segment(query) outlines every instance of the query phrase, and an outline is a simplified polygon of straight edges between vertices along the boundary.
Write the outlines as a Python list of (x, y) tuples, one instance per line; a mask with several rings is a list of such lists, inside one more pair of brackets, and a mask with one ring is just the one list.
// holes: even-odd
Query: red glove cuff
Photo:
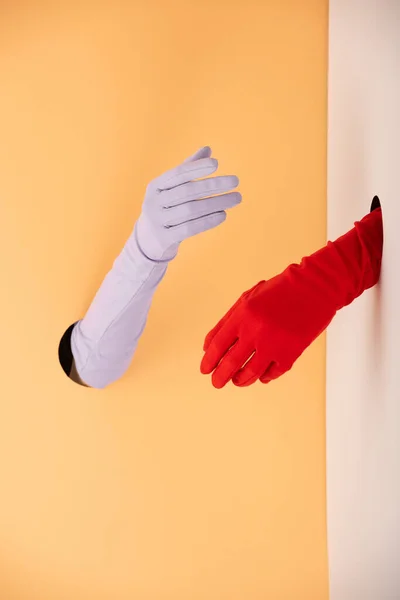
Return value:
[(380, 274), (383, 248), (383, 233), (382, 212), (380, 208), (368, 214), (360, 221), (355, 222), (354, 227), (348, 232), (333, 242), (329, 241), (326, 246), (310, 256), (302, 259), (300, 266), (300, 270), (306, 270), (308, 284), (319, 290), (323, 298), (338, 310), (352, 302), (366, 290), (372, 287), (378, 282)]

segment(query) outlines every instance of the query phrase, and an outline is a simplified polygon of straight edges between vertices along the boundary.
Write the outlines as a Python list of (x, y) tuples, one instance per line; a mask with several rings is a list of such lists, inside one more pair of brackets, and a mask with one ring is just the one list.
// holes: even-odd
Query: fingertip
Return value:
[(257, 381), (258, 377), (252, 377), (244, 379), (239, 376), (238, 377), (234, 376), (232, 379), (232, 383), (237, 387), (247, 387), (251, 385)]
[(200, 147), (192, 156), (192, 158), (195, 158), (196, 160), (207, 159), (211, 157), (212, 151), (211, 147), (207, 145)]
[(218, 379), (218, 377), (216, 377), (212, 376), (212, 384), (215, 389), (222, 389), (226, 384), (226, 383)]
[(235, 375), (232, 379), (232, 383), (237, 387), (241, 387), (242, 383), (239, 375)]
[(211, 369), (206, 357), (204, 356), (201, 362), (200, 367), (200, 372), (205, 375), (207, 375), (211, 373), (212, 369)]
[(213, 371), (212, 376), (212, 382), (213, 386), (217, 389), (221, 389), (225, 387), (229, 382), (232, 379), (231, 374), (229, 374), (225, 372), (219, 368), (215, 368)]
[(227, 212), (224, 210), (220, 211), (218, 211), (206, 217), (208, 223), (208, 227), (206, 228), (210, 229), (214, 228), (220, 225), (226, 220), (227, 216)]
[(217, 159), (213, 157), (209, 158), (210, 162), (215, 169), (219, 168), (218, 167), (218, 159)]
[(200, 147), (198, 151), (191, 156), (196, 160), (208, 159), (211, 157), (212, 151), (211, 147), (206, 145), (207, 146)]

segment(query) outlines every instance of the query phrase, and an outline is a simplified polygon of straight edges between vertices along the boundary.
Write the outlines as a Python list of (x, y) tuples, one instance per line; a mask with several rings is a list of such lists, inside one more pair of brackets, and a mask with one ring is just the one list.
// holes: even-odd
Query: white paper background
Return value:
[(368, 211), (374, 193), (380, 197), (383, 209), (385, 241), (381, 283), (338, 314), (328, 332), (327, 363), (327, 471), (329, 563), (331, 600), (400, 600), (400, 126), (400, 0), (331, 0), (329, 29), (328, 214), (328, 238), (332, 239), (343, 233)]

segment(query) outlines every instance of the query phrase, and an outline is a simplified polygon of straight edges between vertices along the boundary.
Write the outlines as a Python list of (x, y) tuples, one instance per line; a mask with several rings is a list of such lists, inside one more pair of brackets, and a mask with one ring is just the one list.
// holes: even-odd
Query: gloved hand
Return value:
[(207, 196), (228, 191), (238, 185), (238, 177), (216, 177), (199, 181), (191, 180), (214, 173), (219, 163), (210, 157), (211, 151), (208, 146), (197, 152), (180, 166), (154, 180), (148, 187), (141, 214), (132, 233), (115, 261), (111, 270), (107, 273), (84, 318), (75, 324), (71, 336), (71, 349), (78, 375), (85, 384), (100, 389), (119, 379), (129, 367), (146, 324), (153, 297), (168, 268), (168, 262), (175, 256), (180, 240), (215, 226), (225, 219), (225, 209), (239, 203), (242, 199), (238, 192), (227, 193), (211, 198)]
[(135, 226), (135, 235), (137, 244), (146, 257), (154, 261), (169, 261), (176, 255), (180, 242), (187, 238), (217, 226), (225, 220), (226, 216), (225, 210), (235, 206), (241, 202), (241, 193), (229, 191), (237, 187), (239, 182), (236, 176), (220, 176), (198, 180), (214, 173), (218, 167), (218, 161), (211, 157), (211, 150), (207, 145), (187, 159), (182, 164), (158, 177), (148, 185), (140, 216)]
[(221, 388), (231, 380), (237, 387), (249, 386), (259, 379), (263, 383), (267, 383), (288, 371), (303, 352), (327, 327), (338, 310), (349, 304), (366, 290), (376, 284), (380, 274), (383, 240), (382, 216), (381, 209), (377, 209), (362, 219), (347, 233), (310, 256), (303, 259), (300, 264), (292, 264), (280, 274), (267, 281), (262, 281), (244, 293), (217, 325), (207, 335), (204, 345), (205, 354), (201, 363), (201, 373), (211, 374), (214, 387)]

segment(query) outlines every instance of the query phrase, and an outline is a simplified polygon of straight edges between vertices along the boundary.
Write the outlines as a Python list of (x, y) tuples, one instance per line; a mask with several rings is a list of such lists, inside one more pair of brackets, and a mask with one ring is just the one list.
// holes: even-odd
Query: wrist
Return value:
[(145, 258), (153, 263), (168, 263), (176, 257), (179, 245), (178, 243), (170, 245), (166, 247), (153, 233), (152, 231), (146, 231), (139, 219), (135, 224), (132, 236), (138, 250)]
[(333, 303), (337, 310), (351, 303), (365, 291), (375, 285), (379, 279), (382, 255), (383, 239), (382, 219), (381, 210), (377, 209), (366, 216), (360, 221), (355, 223), (353, 228), (333, 242), (329, 241), (324, 247), (309, 257), (303, 259), (302, 264), (310, 274), (312, 284), (321, 287), (325, 296)]
[(382, 213), (379, 207), (362, 219), (354, 223), (354, 227), (346, 234), (337, 239), (333, 244), (335, 246), (351, 276), (354, 290), (351, 299), (345, 303), (348, 304), (366, 290), (376, 285), (379, 279), (381, 267), (383, 247), (383, 232)]

